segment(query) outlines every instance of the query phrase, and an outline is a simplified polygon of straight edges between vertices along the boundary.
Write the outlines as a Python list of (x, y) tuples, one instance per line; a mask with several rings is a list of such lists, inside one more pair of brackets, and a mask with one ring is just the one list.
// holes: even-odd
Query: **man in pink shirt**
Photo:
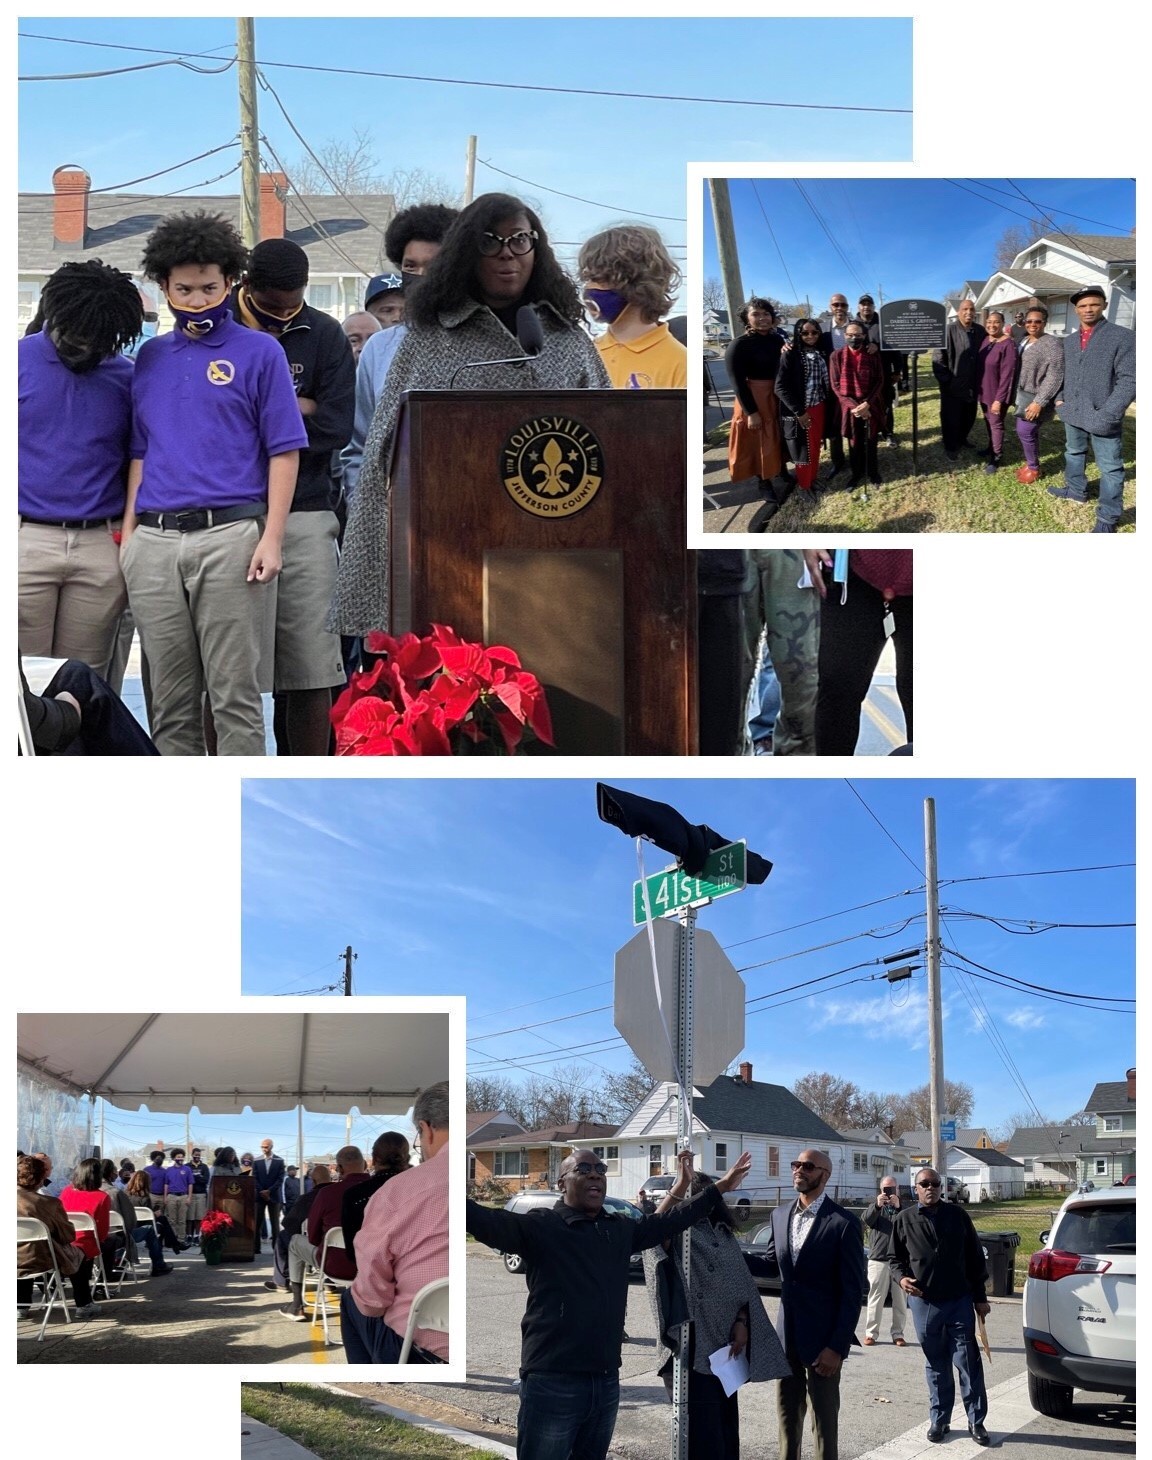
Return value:
[[(414, 1296), (427, 1283), (448, 1277), (449, 1087), (446, 1080), (425, 1089), (417, 1099), (412, 1113), (422, 1163), (392, 1177), (369, 1201), (361, 1230), (356, 1239), (356, 1279), (341, 1295), (342, 1334), (348, 1363), (396, 1363)], [(410, 1359), (411, 1363), (448, 1362), (448, 1335), (440, 1331), (416, 1328)]]

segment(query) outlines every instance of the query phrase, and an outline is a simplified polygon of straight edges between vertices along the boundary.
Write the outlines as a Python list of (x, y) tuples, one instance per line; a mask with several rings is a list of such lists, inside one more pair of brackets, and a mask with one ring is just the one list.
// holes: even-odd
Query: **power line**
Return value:
[[(570, 194), (518, 176), (497, 167), (484, 159), (477, 159), (482, 165), (495, 172), (531, 187), (592, 206), (603, 208), (620, 214), (621, 210), (617, 204), (604, 203)], [(667, 221), (687, 222), (686, 218), (674, 215), (661, 215), (627, 209), (626, 216), (652, 218)]]
[[(1048, 205), (1047, 211), (1111, 229), (1120, 234), (1127, 234), (1130, 230), (1121, 225), (1112, 224), (1073, 213), (1068, 210)], [(986, 181), (977, 179), (966, 179), (972, 184), (1006, 196), (1015, 196), (997, 187)]]
[(1061, 228), (1050, 215), (1046, 214), (1023, 191), (1012, 179), (1005, 179), (1027, 204), (1041, 214), (1041, 221), (1050, 225), (1057, 235), (1064, 238), (1075, 247), (1079, 247), (1078, 240)]
[(923, 892), (925, 888), (921, 887), (875, 899), (832, 913), (823, 915), (765, 933), (724, 945), (725, 951), (729, 951), (747, 944), (830, 920), (917, 893)]
[[(239, 138), (234, 138), (228, 142), (186, 159), (181, 162), (140, 177), (113, 185), (90, 189), (89, 196), (107, 193), (115, 193), (180, 169), (193, 163), (218, 153), (240, 145)], [(54, 213), (55, 207), (18, 209), (20, 213), (28, 215)], [(52, 197), (54, 194), (40, 194), (32, 196)]]
[(960, 953), (958, 949), (945, 947), (945, 951), (989, 975), (1026, 989), (1041, 992), (1048, 995), (1093, 1002), (1106, 1002), (1135, 1004), (1136, 1000), (1127, 996), (1093, 995), (1076, 991), (1067, 991), (1028, 982), (989, 967)]
[(821, 215), (812, 202), (800, 180), (794, 178), (792, 180), (832, 247), (856, 282), (863, 291), (864, 286), (855, 270), (832, 233), (830, 232)]
[(261, 133), (259, 141), (267, 148), (278, 168), (293, 189), (297, 205), (319, 233), (342, 259), (349, 264), (354, 273), (365, 278), (369, 277), (368, 271), (345, 252), (304, 201), (303, 197), (295, 187), (285, 167), (266, 135)]
[(788, 280), (792, 296), (793, 302), (799, 303), (798, 292), (789, 272), (782, 252), (757, 187), (756, 180), (752, 179), (753, 192), (760, 207), (767, 228), (780, 260), (785, 275)]
[(1134, 861), (1114, 864), (1104, 864), (1003, 874), (989, 874), (960, 878), (941, 879), (939, 883), (940, 887), (995, 880), (1013, 880), (1021, 878), (1063, 875), (1110, 870), (1129, 869), (1136, 867)]
[[(912, 108), (874, 107), (728, 98), (639, 93), (521, 83), (487, 81), (403, 73), (391, 73), (359, 68), (321, 66), (313, 64), (262, 60), (258, 63), (263, 67), (298, 70), (319, 74), (350, 75), (382, 79), (550, 94), (592, 96), (615, 99), (624, 99), (814, 111), (901, 115), (912, 115)], [(171, 51), (155, 48), (95, 42), (32, 33), (18, 32), (21, 37), (159, 55), (173, 55)]]
[(173, 59), (81, 73), (41, 74), (20, 74), (17, 78), (19, 82), (68, 81), (96, 79), (146, 71), (173, 65), (202, 75), (217, 75), (225, 72), (235, 65), (234, 57), (219, 68), (201, 67), (181, 59)]
[(845, 779), (845, 783), (890, 842), (921, 876), (925, 875), (923, 869), (909, 856), (860, 794), (850, 780)]
[[(231, 167), (209, 179), (205, 179), (165, 193), (142, 195), (149, 202), (179, 197), (183, 194), (207, 187), (230, 176), (239, 170), (242, 164), (240, 160)], [(90, 205), (88, 210), (89, 214), (100, 212), (124, 209), (124, 202), (122, 198), (114, 202), (107, 201)], [(17, 209), (21, 215), (39, 214), (44, 215), (55, 209)]]

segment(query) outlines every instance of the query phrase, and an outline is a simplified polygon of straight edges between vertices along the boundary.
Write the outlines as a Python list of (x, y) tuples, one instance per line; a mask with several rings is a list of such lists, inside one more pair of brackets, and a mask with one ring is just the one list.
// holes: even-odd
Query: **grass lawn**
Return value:
[[(1040, 435), (1042, 478), (1028, 487), (1016, 482), (1016, 471), (1023, 463), (1012, 412), (1006, 425), (1003, 465), (993, 476), (985, 475), (983, 459), (965, 450), (956, 464), (946, 461), (940, 439), (938, 390), (926, 355), (919, 356), (918, 473), (912, 474), (912, 394), (903, 395), (895, 411), (896, 447), (879, 446), (880, 486), (866, 485), (867, 497), (838, 488), (847, 478), (841, 474), (830, 490), (813, 497), (798, 489), (765, 528), (768, 532), (823, 531), (1079, 533), (1089, 531), (1094, 523), (1098, 473), (1089, 451), (1089, 504), (1081, 505), (1050, 498), (1046, 488), (1063, 484), (1063, 429), (1057, 419), (1045, 425)], [(1123, 425), (1126, 479), (1120, 531), (1135, 530), (1135, 416), (1133, 407)], [(985, 446), (987, 435), (981, 412), (969, 437), (975, 448)], [(710, 433), (714, 445), (727, 443), (727, 424)]]
[(967, 1209), (978, 1232), (1017, 1232), (1020, 1236), (1020, 1244), (1014, 1255), (1015, 1289), (1019, 1292), (1027, 1275), (1029, 1257), (1042, 1246), (1039, 1234), (1053, 1226), (1054, 1217), (1064, 1198), (1064, 1194), (1053, 1192), (997, 1203), (973, 1203)]
[(305, 1447), (323, 1460), (486, 1460), (497, 1460), (494, 1452), (471, 1448), (390, 1417), (359, 1400), (307, 1385), (268, 1383), (244, 1383), (242, 1387), (242, 1413), (273, 1428)]

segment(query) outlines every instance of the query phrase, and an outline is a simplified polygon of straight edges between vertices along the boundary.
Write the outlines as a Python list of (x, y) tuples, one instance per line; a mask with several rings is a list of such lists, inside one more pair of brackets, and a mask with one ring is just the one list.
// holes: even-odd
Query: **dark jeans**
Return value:
[[(340, 1291), (341, 1332), (347, 1360), (351, 1364), (396, 1364), (399, 1360), (403, 1339), (381, 1319), (362, 1314), (354, 1302), (350, 1287)], [(436, 1364), (444, 1361), (413, 1344), (408, 1361), (415, 1364)]]
[(963, 1296), (946, 1302), (933, 1303), (921, 1298), (909, 1297), (909, 1305), (918, 1339), (924, 1353), (925, 1371), (930, 1397), (930, 1417), (933, 1423), (950, 1423), (955, 1398), (955, 1382), (953, 1363), (960, 1376), (960, 1390), (969, 1424), (982, 1423), (986, 1418), (988, 1406), (982, 1363), (975, 1335), (975, 1314), (971, 1297)]
[(1087, 496), (1086, 468), (1088, 449), (1090, 443), (1100, 474), (1097, 515), (1100, 520), (1113, 525), (1119, 522), (1123, 505), (1124, 469), (1122, 435), (1109, 436), (1095, 435), (1065, 422), (1065, 484), (1079, 495)]
[(256, 1202), (255, 1235), (255, 1251), (259, 1253), (261, 1240), (265, 1233), (264, 1221), (267, 1214), (271, 1229), (271, 1239), (274, 1243), (279, 1234), (281, 1205), (278, 1201), (267, 1202), (258, 1196)]
[(154, 1269), (163, 1265), (163, 1245), (157, 1232), (151, 1224), (143, 1224), (133, 1229), (131, 1235), (134, 1241), (143, 1242), (147, 1249)]
[[(860, 713), (885, 642), (883, 594), (849, 569), (846, 601), (841, 603), (841, 586), (828, 581), (828, 593), (821, 606), (819, 661), (819, 685), (815, 717), (816, 755), (853, 755), (859, 737)], [(912, 656), (913, 652), (913, 600), (910, 595), (892, 600), (897, 692), (904, 715), (907, 741), (913, 740)]]
[(811, 1367), (805, 1366), (794, 1354), (788, 1354), (792, 1376), (780, 1380), (778, 1391), (779, 1446), (780, 1460), (800, 1460), (806, 1412), (811, 1411), (815, 1460), (836, 1460), (838, 1452), (838, 1416), (840, 1397), (840, 1375), (821, 1377)]
[(612, 1437), (619, 1403), (619, 1377), (617, 1371), (594, 1374), (529, 1373), (522, 1381), (520, 1405), (517, 1423), (517, 1460), (605, 1460)]
[(751, 672), (744, 623), (744, 598), (743, 594), (721, 595), (701, 594), (698, 598), (698, 645), (699, 755), (738, 755), (742, 746), (744, 707)]
[(968, 436), (976, 420), (977, 404), (975, 400), (964, 400), (942, 392), (940, 405), (941, 429), (944, 451), (950, 453), (956, 453), (966, 444)]
[(45, 690), (45, 696), (53, 697), (62, 691), (72, 693), (81, 706), (81, 730), (63, 755), (134, 755), (155, 756), (159, 754), (149, 737), (124, 704), (104, 680), (88, 666), (77, 660), (68, 660), (57, 672)]

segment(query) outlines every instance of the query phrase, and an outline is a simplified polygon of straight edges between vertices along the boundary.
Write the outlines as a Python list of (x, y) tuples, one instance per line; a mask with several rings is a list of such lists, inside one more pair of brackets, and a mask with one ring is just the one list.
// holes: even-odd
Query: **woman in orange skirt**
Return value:
[(775, 513), (795, 484), (785, 471), (775, 383), (785, 338), (777, 331), (775, 311), (768, 299), (752, 297), (739, 312), (747, 333), (731, 342), (724, 358), (736, 398), (729, 438), (729, 469), (732, 482), (757, 477), (760, 489), (771, 494), (770, 512)]

